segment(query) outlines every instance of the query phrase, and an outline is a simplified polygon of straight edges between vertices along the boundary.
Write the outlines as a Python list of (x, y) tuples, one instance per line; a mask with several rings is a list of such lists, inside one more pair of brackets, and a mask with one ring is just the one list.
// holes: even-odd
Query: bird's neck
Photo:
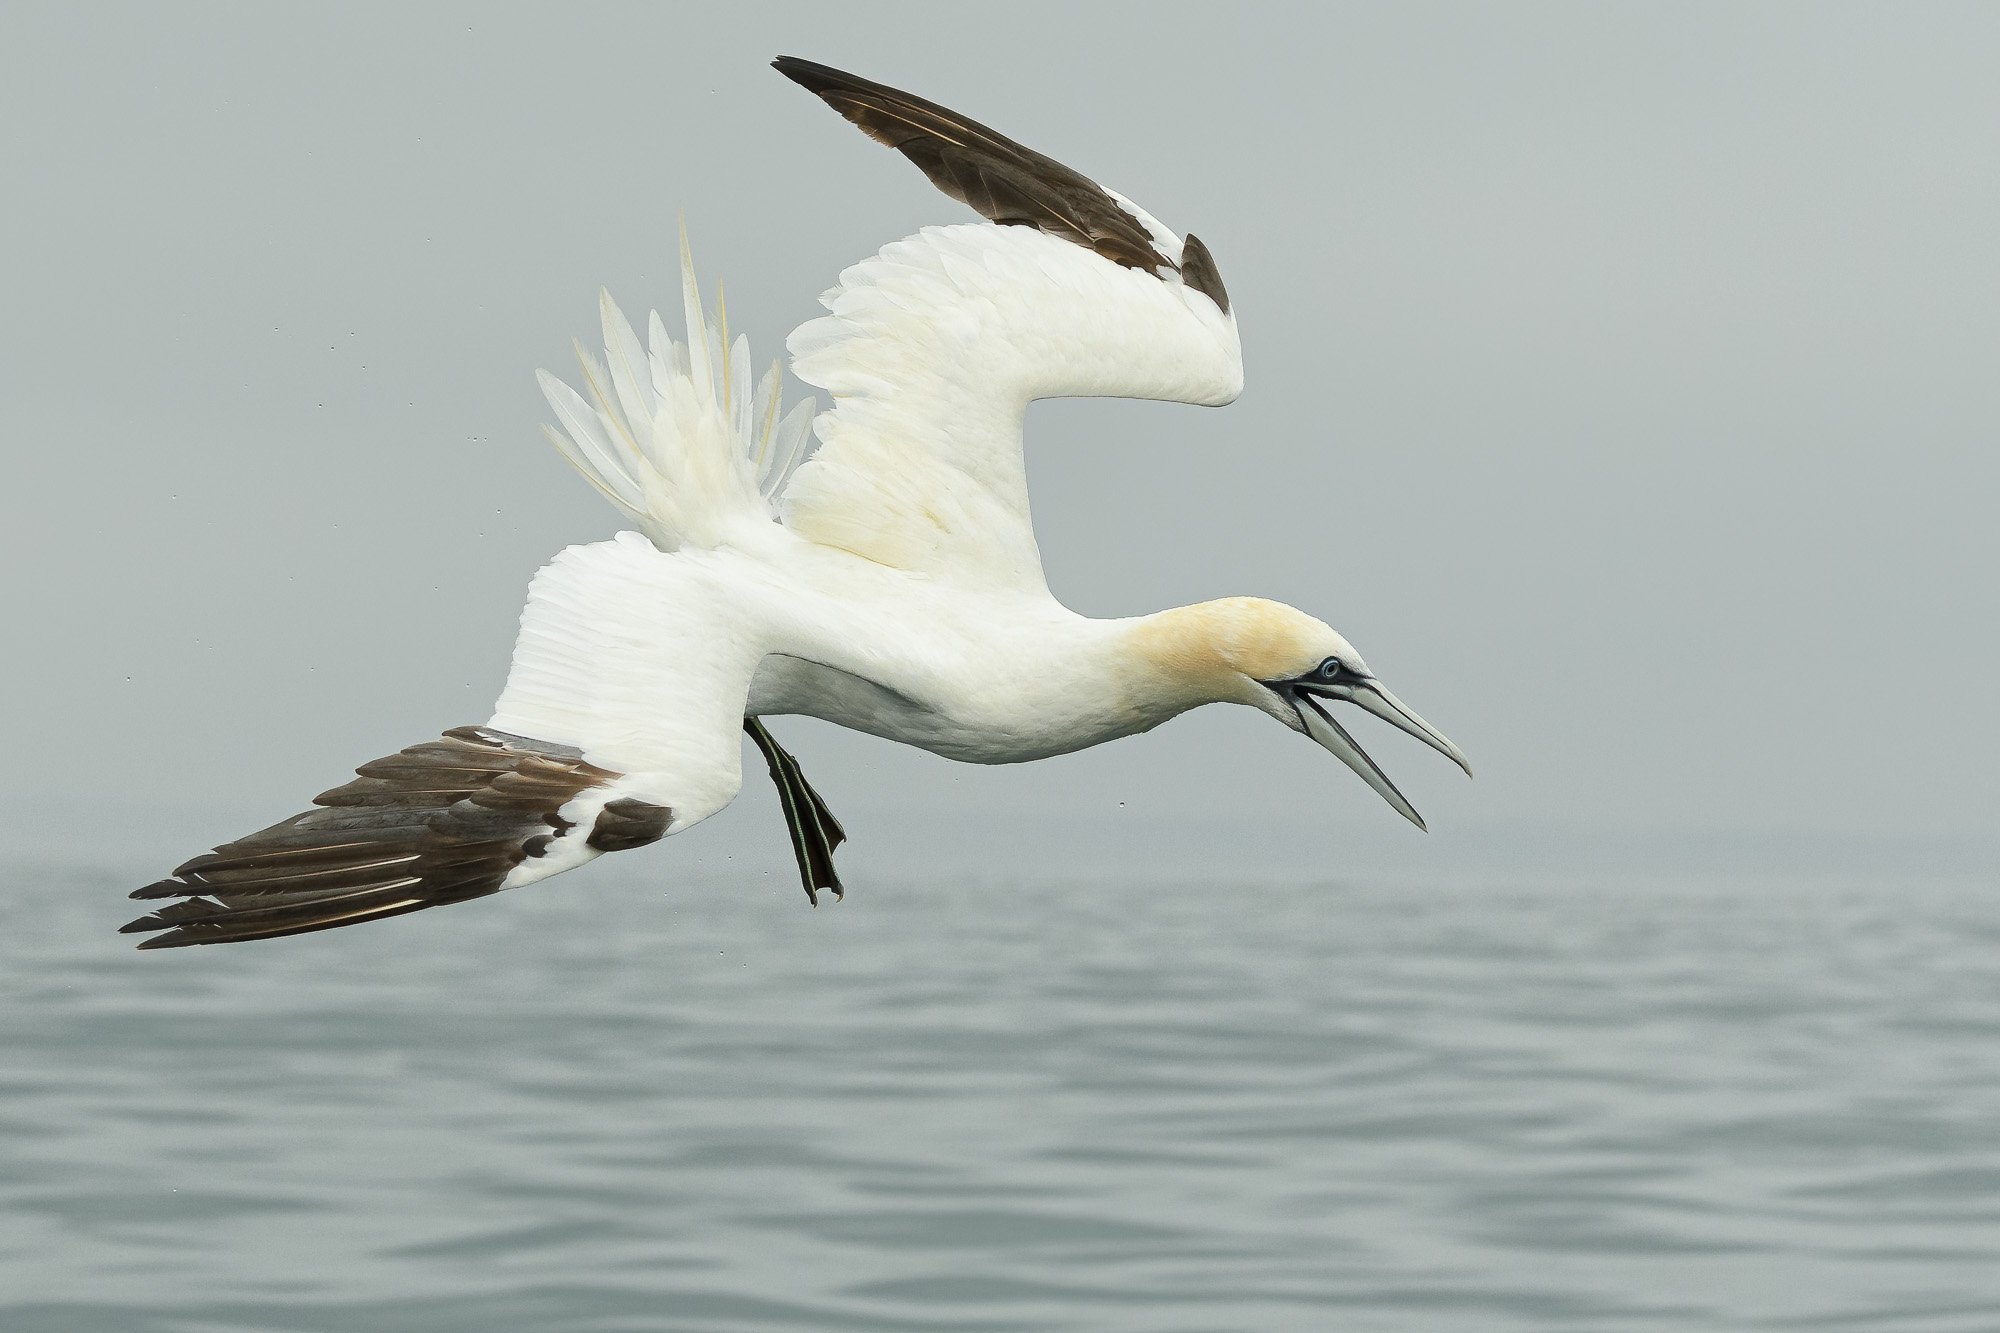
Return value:
[(1159, 721), (1205, 704), (1220, 702), (1247, 702), (1248, 679), (1240, 667), (1246, 643), (1255, 635), (1265, 603), (1249, 598), (1229, 598), (1176, 608), (1127, 622), (1118, 642), (1121, 676), (1130, 705)]

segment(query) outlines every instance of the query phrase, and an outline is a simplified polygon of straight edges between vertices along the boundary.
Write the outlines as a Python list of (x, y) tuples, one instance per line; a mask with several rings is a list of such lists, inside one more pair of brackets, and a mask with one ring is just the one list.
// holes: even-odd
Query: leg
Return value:
[(830, 889), (836, 899), (844, 898), (844, 890), (833, 864), (833, 851), (846, 840), (843, 828), (813, 788), (807, 783), (796, 760), (778, 744), (758, 718), (744, 718), (743, 727), (763, 755), (780, 796), (795, 857), (809, 902), (817, 906), (817, 889)]

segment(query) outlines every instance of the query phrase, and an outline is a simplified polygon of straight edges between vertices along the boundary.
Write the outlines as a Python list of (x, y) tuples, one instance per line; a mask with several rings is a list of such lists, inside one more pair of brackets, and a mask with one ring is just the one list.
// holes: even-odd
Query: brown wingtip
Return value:
[[(144, 950), (270, 938), (347, 926), (496, 893), (513, 869), (574, 827), (560, 812), (575, 796), (621, 776), (584, 761), (578, 749), (481, 727), (468, 727), (361, 766), (357, 779), (316, 799), (315, 808), (189, 860), (170, 878), (144, 886), (131, 895), (140, 900), (179, 899), (121, 927), (121, 934), (158, 933), (138, 946)], [(595, 851), (640, 846), (663, 835), (672, 815), (665, 807), (625, 798), (608, 802), (587, 839)]]
[(857, 82), (866, 82), (844, 72), (819, 63), (792, 56), (781, 55), (771, 60), (772, 67), (794, 81), (817, 92), (817, 85), (830, 85), (838, 81)]
[(891, 147), (900, 147), (894, 130), (902, 125), (892, 111), (885, 120), (885, 109), (899, 106), (934, 117), (950, 116), (949, 112), (912, 95), (832, 67), (794, 57), (780, 56), (771, 63), (781, 74), (808, 91), (876, 141)]
[(878, 93), (919, 102), (925, 101), (904, 92), (834, 67), (792, 56), (778, 56), (771, 62), (772, 67), (799, 85), (823, 97), (831, 92), (842, 91)]
[(998, 224), (1027, 226), (1091, 250), (1121, 265), (1157, 275), (1167, 259), (1158, 252), (1146, 227), (1088, 177), (957, 112), (910, 93), (797, 57), (779, 56), (772, 67), (812, 93), (871, 138), (898, 151), (920, 169), (938, 189)]
[(772, 67), (789, 79), (819, 98), (834, 110), (879, 141), (894, 147), (892, 138), (881, 136), (866, 113), (866, 104), (901, 103), (922, 108), (935, 114), (950, 115), (945, 109), (902, 91), (823, 64), (789, 56), (779, 56), (772, 61)]
[(1198, 237), (1190, 233), (1185, 239), (1181, 263), (1181, 274), (1186, 285), (1211, 297), (1225, 315), (1230, 311), (1229, 298), (1212, 255)]

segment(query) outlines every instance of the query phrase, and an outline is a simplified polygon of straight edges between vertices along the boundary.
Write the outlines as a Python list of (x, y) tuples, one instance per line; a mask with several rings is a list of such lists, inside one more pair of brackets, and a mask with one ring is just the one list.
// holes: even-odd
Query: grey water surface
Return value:
[(0, 935), (5, 1054), (0, 1074), (0, 1326), (11, 1333), (263, 1330), (1518, 1330), (1813, 1329), (1940, 1333), (2000, 1329), (2000, 900), (1976, 883), (874, 883), (814, 912), (782, 881), (656, 883), (642, 861), (512, 897), (294, 941), (139, 955), (114, 934), (128, 883), (112, 874), (48, 870)]

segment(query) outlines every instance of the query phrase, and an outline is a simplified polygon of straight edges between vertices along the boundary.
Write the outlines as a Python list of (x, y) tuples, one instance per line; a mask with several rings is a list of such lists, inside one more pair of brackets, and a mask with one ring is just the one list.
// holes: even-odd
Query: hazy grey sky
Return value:
[[(1290, 600), (1346, 631), (1393, 687), (1470, 752), (1478, 781), (1383, 727), (1356, 729), (1434, 825), (1422, 839), (1327, 755), (1245, 710), (1207, 709), (1136, 740), (1027, 768), (974, 770), (804, 721), (777, 728), (856, 835), (847, 876), (923, 865), (945, 873), (1117, 862), (1166, 877), (1211, 865), (1425, 868), (1592, 849), (1634, 865), (1745, 848), (1979, 847), (1993, 824), (2000, 370), (2000, 11), (1988, 6), (1685, 5), (1065, 6), (66, 6), (12, 4), (0, 40), (0, 327), (13, 752), (7, 803), (43, 851), (74, 837), (159, 867), (294, 810), (361, 761), (485, 716), (502, 680), (526, 577), (560, 546), (612, 533), (615, 517), (542, 440), (534, 367), (563, 368), (604, 284), (630, 309), (675, 301), (671, 238), (684, 208), (704, 274), (727, 279), (733, 321), (768, 359), (841, 267), (921, 225), (970, 216), (764, 65), (782, 51), (846, 67), (941, 100), (1108, 182), (1212, 247), (1242, 320), (1249, 388), (1225, 411), (1114, 402), (1045, 403), (1031, 415), (1030, 474), (1052, 586), (1080, 611), (1122, 615), (1239, 591)], [(783, 869), (785, 842), (761, 781), (745, 803), (650, 857)]]

